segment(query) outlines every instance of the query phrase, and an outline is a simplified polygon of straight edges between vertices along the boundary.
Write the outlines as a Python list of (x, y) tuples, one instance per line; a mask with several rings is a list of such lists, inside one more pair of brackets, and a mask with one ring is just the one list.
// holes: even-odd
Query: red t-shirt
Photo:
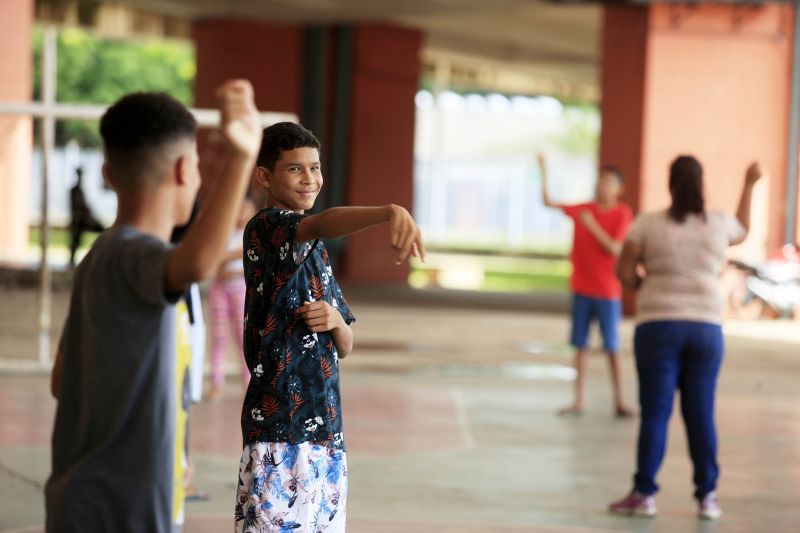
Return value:
[(564, 213), (574, 221), (574, 239), (571, 257), (572, 267), (571, 287), (574, 293), (593, 298), (614, 299), (620, 298), (622, 293), (621, 285), (615, 273), (616, 257), (606, 251), (590, 231), (581, 221), (580, 216), (583, 211), (590, 211), (599, 224), (609, 236), (618, 241), (623, 240), (632, 219), (632, 212), (627, 205), (620, 203), (607, 210), (601, 210), (596, 202), (561, 207)]

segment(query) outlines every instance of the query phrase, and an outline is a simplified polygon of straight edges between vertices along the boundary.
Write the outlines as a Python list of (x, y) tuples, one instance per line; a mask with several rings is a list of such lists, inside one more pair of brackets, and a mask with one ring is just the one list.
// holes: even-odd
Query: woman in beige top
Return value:
[(694, 472), (695, 496), (699, 506), (699, 517), (716, 520), (721, 514), (715, 493), (719, 470), (717, 463), (717, 441), (714, 417), (715, 388), (724, 350), (722, 330), (722, 300), (718, 278), (724, 264), (727, 247), (745, 240), (749, 227), (752, 189), (763, 173), (756, 162), (746, 170), (744, 186), (736, 216), (721, 211), (705, 210), (702, 165), (692, 156), (680, 156), (671, 164), (669, 182), (672, 206), (667, 210), (639, 215), (631, 227), (617, 266), (617, 273), (624, 286), (637, 291), (637, 325), (634, 340), (641, 412), (636, 472), (632, 491), (625, 498), (610, 505), (610, 512), (629, 515), (652, 516), (656, 514), (654, 495), (658, 489), (655, 479), (665, 452), (667, 429), (676, 389), (680, 391), (682, 414), (685, 422)]

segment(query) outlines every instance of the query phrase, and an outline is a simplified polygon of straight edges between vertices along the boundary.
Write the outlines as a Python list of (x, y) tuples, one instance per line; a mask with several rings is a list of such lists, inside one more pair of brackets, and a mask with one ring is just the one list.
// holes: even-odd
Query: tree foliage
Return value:
[[(57, 77), (56, 98), (58, 102), (74, 103), (109, 104), (128, 92), (157, 90), (165, 91), (187, 105), (192, 105), (192, 93), (196, 67), (193, 45), (189, 42), (173, 40), (114, 40), (101, 38), (81, 29), (70, 28), (59, 31), (57, 50)], [(97, 146), (101, 143), (96, 122), (70, 120), (57, 123), (56, 142), (60, 145), (74, 138), (83, 146)], [(43, 32), (38, 28), (34, 35), (34, 99), (38, 101), (41, 97), (41, 63), (43, 43)]]

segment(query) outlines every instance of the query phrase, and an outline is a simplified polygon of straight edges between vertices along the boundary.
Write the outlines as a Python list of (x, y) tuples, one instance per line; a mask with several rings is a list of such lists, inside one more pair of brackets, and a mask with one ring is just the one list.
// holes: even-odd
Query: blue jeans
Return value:
[(634, 477), (634, 489), (641, 494), (654, 494), (658, 489), (655, 479), (665, 453), (668, 426), (676, 389), (680, 391), (681, 409), (686, 429), (694, 471), (695, 497), (699, 499), (715, 490), (719, 474), (717, 459), (717, 438), (714, 417), (714, 402), (717, 379), (723, 356), (724, 346), (721, 327), (714, 324), (684, 321), (661, 321), (640, 324), (635, 330), (634, 345), (639, 383), (639, 395), (641, 415), (637, 460), (637, 471)]

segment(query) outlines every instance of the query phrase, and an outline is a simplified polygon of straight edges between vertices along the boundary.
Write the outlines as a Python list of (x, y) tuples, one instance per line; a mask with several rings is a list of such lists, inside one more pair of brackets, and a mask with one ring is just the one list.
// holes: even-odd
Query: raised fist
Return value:
[(244, 155), (255, 156), (260, 148), (262, 133), (259, 114), (254, 103), (254, 95), (253, 88), (250, 82), (246, 80), (228, 80), (216, 92), (221, 113), (220, 131), (227, 142), (233, 150)]

